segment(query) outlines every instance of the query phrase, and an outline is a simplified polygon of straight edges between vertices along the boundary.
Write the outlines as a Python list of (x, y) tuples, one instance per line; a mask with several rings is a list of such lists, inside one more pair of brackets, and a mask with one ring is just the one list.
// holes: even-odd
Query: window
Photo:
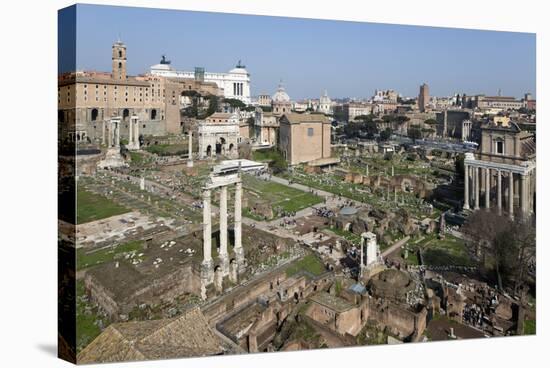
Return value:
[(307, 133), (308, 136), (311, 137), (312, 137), (314, 132), (314, 128), (308, 128)]
[(504, 154), (504, 142), (500, 140), (499, 140), (495, 142), (496, 144), (495, 149), (497, 154)]

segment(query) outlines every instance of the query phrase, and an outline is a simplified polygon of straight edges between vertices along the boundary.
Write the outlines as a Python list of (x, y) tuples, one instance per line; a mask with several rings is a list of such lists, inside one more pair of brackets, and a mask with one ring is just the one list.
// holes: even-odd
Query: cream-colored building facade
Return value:
[(59, 137), (62, 141), (104, 144), (105, 131), (113, 118), (120, 118), (119, 134), (122, 140), (129, 139), (131, 120), (138, 121), (140, 135), (155, 135), (178, 134), (182, 132), (182, 126), (180, 112), (180, 97), (184, 90), (195, 90), (219, 96), (220, 91), (215, 84), (197, 81), (193, 79), (185, 80), (173, 80), (160, 76), (151, 75), (127, 76), (127, 49), (124, 43), (117, 41), (112, 46), (112, 72), (78, 71), (60, 75), (58, 79), (58, 111)]

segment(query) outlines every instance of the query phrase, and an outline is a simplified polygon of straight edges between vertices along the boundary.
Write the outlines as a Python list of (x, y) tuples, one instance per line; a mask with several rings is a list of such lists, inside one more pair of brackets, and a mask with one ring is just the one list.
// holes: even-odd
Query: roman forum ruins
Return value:
[[(203, 260), (201, 264), (201, 297), (206, 300), (206, 287), (214, 282), (216, 289), (221, 289), (223, 278), (228, 276), (232, 282), (237, 282), (238, 274), (243, 272), (245, 264), (244, 251), (242, 245), (242, 228), (241, 218), (242, 184), (240, 174), (240, 166), (230, 165), (217, 165), (202, 190), (203, 208)], [(220, 189), (219, 210), (219, 260), (215, 263), (212, 257), (212, 218), (211, 191)], [(228, 187), (235, 185), (234, 222), (234, 248), (235, 258), (229, 260), (228, 245), (228, 211), (227, 207), (228, 197)]]

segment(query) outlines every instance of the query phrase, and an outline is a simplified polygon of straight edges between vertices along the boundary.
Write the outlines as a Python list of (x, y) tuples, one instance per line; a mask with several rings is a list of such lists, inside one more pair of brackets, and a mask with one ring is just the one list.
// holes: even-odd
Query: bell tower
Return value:
[(127, 62), (126, 53), (126, 45), (119, 40), (113, 44), (112, 49), (112, 75), (113, 79), (122, 80), (127, 79), (126, 66), (126, 60)]

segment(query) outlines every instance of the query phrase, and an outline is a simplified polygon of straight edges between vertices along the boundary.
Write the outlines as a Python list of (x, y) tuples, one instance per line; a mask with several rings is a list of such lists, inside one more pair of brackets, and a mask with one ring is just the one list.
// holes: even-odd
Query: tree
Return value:
[(410, 119), (410, 118), (406, 116), (402, 115), (398, 115), (396, 118), (396, 122), (400, 125), (401, 125), (411, 120)]
[(408, 130), (408, 137), (412, 139), (414, 144), (415, 142), (416, 144), (416, 140), (421, 138), (422, 137), (422, 133), (421, 130), (418, 125), (412, 125)]
[(364, 125), (366, 133), (368, 139), (374, 139), (374, 137), (379, 131), (376, 122), (369, 120), (364, 123)]
[(390, 115), (385, 115), (383, 116), (382, 117), (382, 121), (386, 123), (390, 123), (390, 122), (394, 121), (395, 117)]
[(364, 121), (362, 122), (372, 121), (373, 119), (372, 115), (359, 115), (355, 117), (355, 120)]
[(209, 116), (213, 114), (217, 111), (218, 107), (218, 97), (214, 95), (213, 95), (209, 97), (209, 104), (206, 112), (206, 116)]
[(223, 102), (228, 104), (231, 108), (235, 109), (236, 108), (243, 109), (247, 106), (241, 100), (233, 98), (225, 98), (223, 101)]
[(488, 272), (494, 272), (498, 288), (502, 290), (506, 287), (511, 287), (515, 293), (525, 282), (528, 269), (535, 256), (535, 236), (534, 219), (529, 217), (512, 220), (507, 216), (498, 215), (497, 210), (487, 210), (483, 209), (475, 212), (469, 216), (461, 231), (465, 234), (469, 247), (482, 257), (483, 261), (482, 265)]
[(424, 124), (429, 125), (436, 125), (437, 123), (438, 122), (434, 119), (431, 118), (426, 120), (425, 119)]
[(386, 128), (386, 129), (380, 132), (380, 139), (381, 141), (385, 141), (389, 140), (393, 132), (390, 128)]

